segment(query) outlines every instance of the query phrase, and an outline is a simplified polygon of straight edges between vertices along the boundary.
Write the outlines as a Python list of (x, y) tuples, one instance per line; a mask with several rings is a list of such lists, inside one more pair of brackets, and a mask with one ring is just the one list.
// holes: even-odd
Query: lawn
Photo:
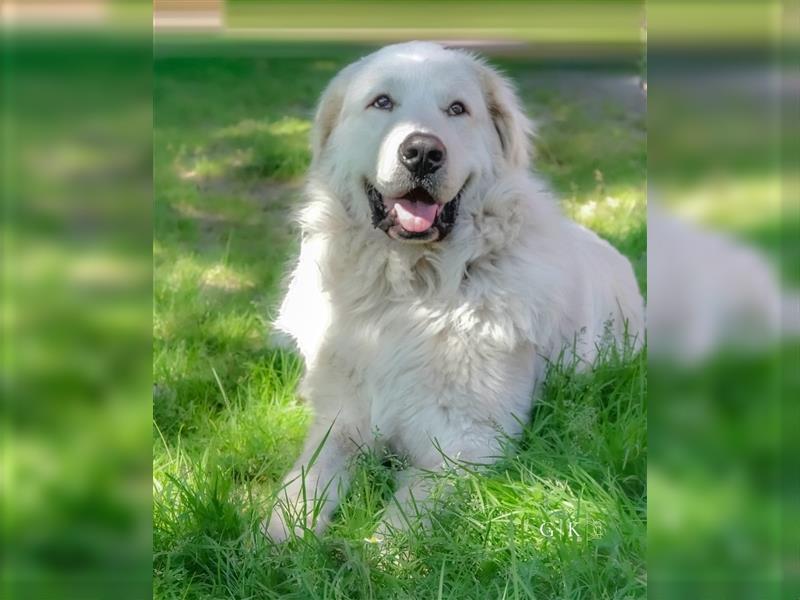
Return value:
[[(308, 44), (302, 47), (232, 42), (223, 54), (213, 48), (176, 55), (158, 54), (154, 71), (155, 221), (154, 250), (154, 595), (159, 598), (642, 598), (646, 591), (646, 366), (644, 356), (606, 357), (589, 374), (576, 374), (566, 365), (552, 370), (523, 439), (509, 444), (505, 458), (487, 472), (452, 473), (456, 492), (437, 507), (431, 529), (390, 538), (382, 546), (368, 541), (391, 492), (391, 466), (403, 457), (360, 456), (352, 488), (327, 534), (274, 546), (257, 531), (281, 478), (298, 453), (311, 413), (293, 394), (303, 366), (299, 357), (269, 346), (269, 323), (279, 297), (279, 281), (299, 244), (289, 217), (299, 201), (303, 174), (308, 162), (309, 117), (319, 93), (337, 69), (365, 52), (365, 48)], [(519, 83), (521, 95), (538, 124), (536, 168), (548, 177), (563, 200), (564, 210), (611, 241), (630, 258), (645, 289), (645, 136), (642, 103), (636, 102), (635, 67), (572, 66), (517, 56), (496, 62)]]

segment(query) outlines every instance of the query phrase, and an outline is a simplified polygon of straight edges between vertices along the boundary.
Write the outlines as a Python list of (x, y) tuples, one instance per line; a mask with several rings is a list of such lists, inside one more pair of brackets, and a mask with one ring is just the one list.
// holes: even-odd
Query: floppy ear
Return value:
[(503, 153), (510, 166), (517, 168), (526, 168), (530, 165), (531, 145), (531, 138), (533, 134), (533, 127), (531, 122), (523, 112), (519, 98), (511, 81), (477, 58), (481, 83), (486, 103), (495, 128), (499, 137)]
[(316, 111), (311, 135), (312, 151), (312, 158), (315, 162), (319, 157), (336, 125), (340, 117), (346, 90), (356, 63), (346, 67), (333, 78), (321, 95)]

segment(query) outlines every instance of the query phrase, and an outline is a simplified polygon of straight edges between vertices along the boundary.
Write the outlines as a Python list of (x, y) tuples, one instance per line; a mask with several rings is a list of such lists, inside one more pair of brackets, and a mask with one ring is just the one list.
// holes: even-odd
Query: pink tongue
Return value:
[(395, 200), (394, 208), (396, 212), (397, 218), (402, 227), (408, 231), (417, 233), (425, 231), (432, 226), (438, 211), (438, 205), (402, 199)]

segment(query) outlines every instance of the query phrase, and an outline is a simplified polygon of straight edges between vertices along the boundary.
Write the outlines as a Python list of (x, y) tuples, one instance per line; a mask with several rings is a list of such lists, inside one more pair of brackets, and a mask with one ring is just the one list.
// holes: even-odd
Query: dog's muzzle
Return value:
[(441, 241), (449, 234), (455, 224), (459, 208), (460, 200), (466, 184), (461, 189), (456, 196), (444, 205), (438, 204), (428, 191), (419, 185), (401, 197), (391, 200), (392, 206), (387, 206), (384, 196), (371, 184), (365, 180), (365, 189), (372, 215), (372, 225), (383, 231), (393, 239), (421, 243)]

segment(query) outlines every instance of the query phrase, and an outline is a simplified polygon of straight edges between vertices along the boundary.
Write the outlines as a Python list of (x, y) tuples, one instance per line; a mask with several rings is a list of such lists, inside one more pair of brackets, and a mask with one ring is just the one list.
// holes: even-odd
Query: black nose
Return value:
[(446, 149), (440, 139), (430, 134), (415, 133), (408, 136), (400, 146), (398, 152), (400, 162), (415, 176), (420, 177), (434, 173), (445, 163)]

